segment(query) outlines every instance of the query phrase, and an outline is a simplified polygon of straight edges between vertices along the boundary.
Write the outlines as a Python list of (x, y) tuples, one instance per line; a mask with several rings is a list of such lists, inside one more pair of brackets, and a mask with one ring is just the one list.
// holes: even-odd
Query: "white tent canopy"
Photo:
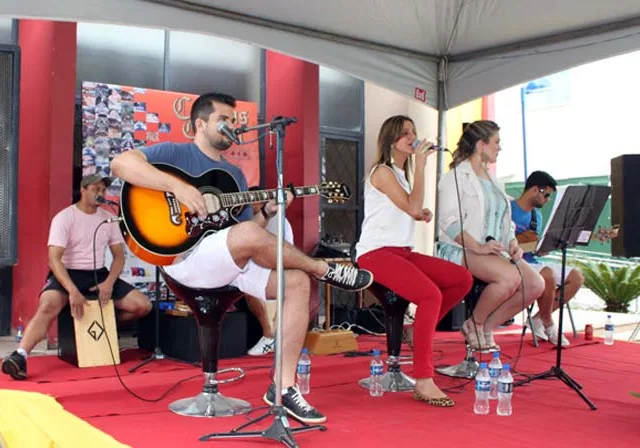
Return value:
[(0, 15), (20, 18), (41, 18), (93, 22), (105, 22), (212, 34), (251, 43), (340, 70), (411, 97), (418, 91), (426, 92), (426, 103), (442, 111), (506, 87), (580, 64), (635, 50), (640, 48), (640, 1), (636, 0), (452, 0), (324, 0), (317, 2), (288, 0), (1, 0)]

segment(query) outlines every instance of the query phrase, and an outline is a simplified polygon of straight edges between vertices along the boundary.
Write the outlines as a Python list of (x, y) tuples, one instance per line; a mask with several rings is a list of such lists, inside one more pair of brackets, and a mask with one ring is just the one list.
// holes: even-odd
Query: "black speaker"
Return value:
[(640, 256), (640, 200), (636, 197), (640, 189), (640, 153), (632, 155), (622, 155), (611, 160), (611, 184), (612, 188), (611, 199), (611, 224), (620, 226), (618, 237), (612, 240), (612, 255), (623, 257), (635, 257)]
[(17, 261), (17, 186), (18, 152), (19, 78), (19, 51), (17, 46), (0, 46), (0, 267), (14, 265)]

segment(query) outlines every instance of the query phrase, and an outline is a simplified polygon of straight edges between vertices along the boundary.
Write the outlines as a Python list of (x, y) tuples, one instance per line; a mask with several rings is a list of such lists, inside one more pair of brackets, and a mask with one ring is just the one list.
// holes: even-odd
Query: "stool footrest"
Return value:
[[(210, 372), (212, 373), (205, 372), (205, 386), (212, 385), (216, 385), (225, 384), (237, 381), (245, 377), (245, 371), (241, 368), (232, 367), (232, 368), (221, 369), (216, 372)], [(218, 375), (225, 374), (232, 372), (237, 373), (236, 376), (219, 380), (217, 379)]]

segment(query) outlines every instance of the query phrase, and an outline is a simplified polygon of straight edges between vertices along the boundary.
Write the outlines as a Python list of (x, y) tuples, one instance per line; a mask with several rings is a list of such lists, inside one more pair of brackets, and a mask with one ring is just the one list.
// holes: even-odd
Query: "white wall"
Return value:
[[(419, 137), (429, 139), (435, 142), (437, 135), (437, 111), (413, 100), (369, 82), (365, 82), (365, 173), (368, 174), (369, 170), (374, 162), (377, 154), (377, 138), (379, 130), (384, 120), (391, 116), (400, 114), (409, 116), (414, 120)], [(431, 209), (435, 214), (436, 180), (436, 160), (435, 155), (429, 159), (425, 173), (425, 207)], [(431, 255), (433, 251), (434, 233), (433, 224), (417, 223), (415, 243), (416, 250)]]
[[(638, 84), (638, 73), (640, 69), (640, 51), (573, 68), (549, 79), (557, 85), (552, 95), (559, 100), (555, 106), (539, 107), (533, 106), (540, 98), (528, 98), (526, 116), (528, 173), (538, 169), (547, 171), (558, 179), (577, 177), (610, 175), (610, 159), (622, 154), (640, 153), (640, 142), (637, 132), (640, 125), (639, 119), (640, 91)], [(512, 176), (515, 181), (524, 181), (522, 123), (520, 95), (520, 85), (495, 93), (496, 120), (501, 127), (502, 149), (497, 169), (498, 177)]]

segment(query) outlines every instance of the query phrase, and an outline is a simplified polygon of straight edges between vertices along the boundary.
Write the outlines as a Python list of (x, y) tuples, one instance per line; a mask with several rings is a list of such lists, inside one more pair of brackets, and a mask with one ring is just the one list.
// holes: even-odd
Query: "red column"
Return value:
[[(284, 143), (284, 182), (296, 185), (313, 185), (318, 183), (319, 175), (319, 70), (317, 65), (267, 50), (266, 72), (267, 96), (266, 107), (266, 120), (278, 116), (292, 116), (297, 118), (298, 122), (287, 127)], [(308, 253), (318, 241), (319, 227), (319, 197), (309, 197), (294, 201), (286, 213), (293, 229), (296, 246)], [(265, 169), (266, 188), (275, 188), (277, 185), (275, 137), (271, 145), (267, 144)]]
[(19, 45), (21, 49), (21, 71), (19, 125), (18, 211), (18, 262), (13, 271), (13, 287), (12, 326), (16, 328), (20, 317), (25, 325), (37, 308), (39, 291), (43, 285), (48, 266), (47, 257), (47, 241), (50, 222), (55, 213), (71, 203), (72, 187), (74, 114), (76, 64), (76, 23), (30, 20), (19, 20)]

